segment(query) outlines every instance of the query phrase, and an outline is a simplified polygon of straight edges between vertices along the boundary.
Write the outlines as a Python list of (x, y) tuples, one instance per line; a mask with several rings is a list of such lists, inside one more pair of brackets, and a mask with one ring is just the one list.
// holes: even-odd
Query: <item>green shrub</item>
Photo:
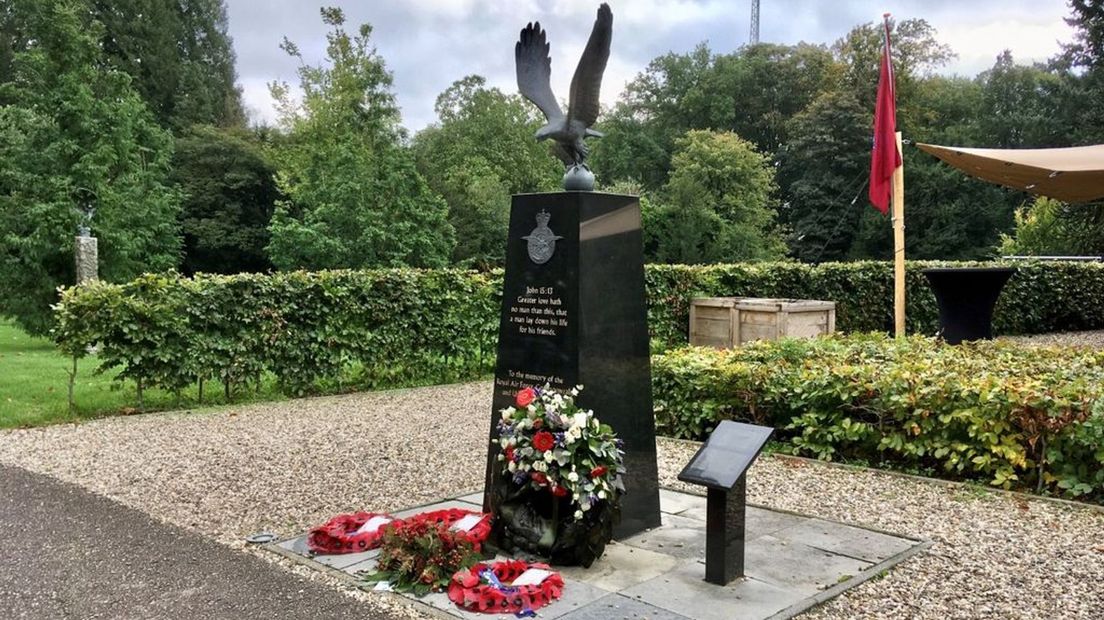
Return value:
[[(199, 274), (193, 280), (175, 275), (147, 275), (122, 285), (95, 283), (65, 290), (56, 309), (55, 339), (63, 351), (80, 358), (90, 346), (99, 346), (101, 369), (118, 369), (120, 380), (134, 380), (138, 386), (178, 390), (192, 383), (220, 382), (228, 398), (271, 372), (286, 393), (295, 394), (446, 381), (478, 377), (493, 370), (501, 293), (502, 271), (383, 269), (360, 271), (294, 272), (224, 276)], [(689, 302), (694, 296), (719, 295), (829, 299), (837, 302), (837, 327), (842, 331), (888, 330), (892, 319), (892, 268), (888, 263), (861, 262), (824, 264), (772, 263), (696, 266), (650, 266), (646, 269), (649, 320), (654, 352), (686, 345)], [(1030, 333), (1104, 326), (1104, 266), (1092, 264), (1036, 263), (1022, 265), (999, 302), (995, 319), (998, 333)], [(919, 270), (932, 263), (909, 263), (909, 326), (913, 332), (935, 334), (937, 321), (935, 302)]]
[(1075, 496), (1104, 497), (1104, 352), (1083, 349), (1035, 348), (1003, 342), (984, 342), (953, 347), (922, 336), (897, 340), (881, 335), (861, 334), (829, 338), (760, 343), (728, 351), (686, 347), (653, 357), (653, 385), (658, 429), (665, 435), (699, 439), (723, 419), (740, 419), (777, 427), (796, 453), (826, 459), (860, 459), (906, 467), (938, 469), (955, 478), (982, 479), (1006, 488), (1043, 490)]
[(393, 269), (366, 271), (291, 272), (268, 275), (200, 275), (194, 279), (152, 274), (123, 285), (96, 283), (65, 290), (56, 311), (55, 339), (64, 352), (80, 358), (90, 346), (98, 346), (102, 370), (119, 368), (119, 378), (137, 381), (139, 386), (176, 390), (197, 381), (219, 380), (228, 394), (238, 386), (255, 383), (268, 371), (289, 394), (472, 378), (488, 372), (493, 366), (497, 325), (489, 320), (497, 315), (501, 284), (499, 276), (456, 270)]

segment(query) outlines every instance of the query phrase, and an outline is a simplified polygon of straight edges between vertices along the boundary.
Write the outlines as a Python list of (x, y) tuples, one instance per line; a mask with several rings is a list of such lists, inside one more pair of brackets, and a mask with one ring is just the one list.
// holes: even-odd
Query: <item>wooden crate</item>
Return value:
[(810, 338), (835, 332), (835, 303), (829, 301), (755, 298), (700, 298), (692, 300), (690, 310), (690, 344), (696, 346), (708, 346), (716, 348), (730, 348), (755, 340), (776, 340), (783, 337)]

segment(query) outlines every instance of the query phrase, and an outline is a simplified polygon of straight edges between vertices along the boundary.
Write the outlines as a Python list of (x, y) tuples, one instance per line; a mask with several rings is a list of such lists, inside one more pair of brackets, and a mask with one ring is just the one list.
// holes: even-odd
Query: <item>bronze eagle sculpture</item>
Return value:
[(546, 34), (538, 22), (528, 24), (521, 32), (515, 51), (518, 88), (522, 95), (538, 107), (547, 119), (547, 123), (536, 132), (537, 140), (554, 139), (554, 152), (564, 163), (567, 170), (564, 179), (565, 189), (593, 189), (594, 178), (585, 162), (588, 152), (585, 137), (602, 137), (601, 133), (591, 129), (600, 111), (599, 97), (602, 78), (609, 57), (612, 34), (612, 13), (607, 3), (603, 3), (599, 8), (594, 26), (571, 83), (569, 106), (566, 114), (562, 111), (550, 86), (551, 62)]

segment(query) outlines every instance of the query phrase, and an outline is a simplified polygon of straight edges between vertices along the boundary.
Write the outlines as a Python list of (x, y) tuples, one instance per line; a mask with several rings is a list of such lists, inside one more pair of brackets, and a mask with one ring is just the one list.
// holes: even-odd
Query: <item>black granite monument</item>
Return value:
[(484, 510), (496, 513), (494, 485), (512, 484), (501, 475), (496, 439), (501, 409), (513, 405), (516, 392), (523, 387), (548, 385), (564, 389), (583, 384), (578, 405), (594, 410), (599, 419), (611, 426), (623, 441), (626, 491), (621, 503), (621, 521), (614, 529), (615, 539), (660, 525), (654, 417), (651, 394), (649, 344), (646, 316), (640, 206), (637, 197), (589, 192), (514, 195), (510, 219), (484, 501)]
[(773, 432), (772, 428), (723, 420), (679, 475), (679, 481), (707, 486), (706, 529), (706, 558), (705, 581), (724, 586), (744, 574), (746, 494), (746, 470), (757, 457)]

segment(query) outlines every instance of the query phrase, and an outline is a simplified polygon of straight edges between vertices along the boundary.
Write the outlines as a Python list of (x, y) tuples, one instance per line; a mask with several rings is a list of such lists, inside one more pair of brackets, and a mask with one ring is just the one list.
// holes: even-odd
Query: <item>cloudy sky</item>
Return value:
[[(284, 35), (296, 43), (309, 64), (323, 60), (326, 30), (317, 11), (321, 4), (343, 7), (350, 32), (365, 21), (375, 26), (373, 40), (394, 76), (396, 93), (406, 127), (416, 130), (434, 121), (433, 101), (451, 82), (471, 73), (486, 76), (492, 85), (514, 91), (513, 47), (519, 31), (528, 21), (539, 20), (548, 32), (552, 47), (553, 89), (561, 99), (566, 98), (571, 77), (593, 22), (599, 0), (226, 0), (246, 105), (255, 120), (274, 121), (275, 115), (266, 83), (278, 78), (296, 84), (296, 62), (277, 48)], [(788, 44), (800, 42), (832, 43), (856, 24), (877, 20), (888, 10), (898, 19), (924, 18), (936, 28), (941, 41), (951, 46), (959, 56), (945, 72), (972, 76), (991, 66), (1001, 50), (1011, 49), (1017, 62), (1041, 61), (1059, 51), (1059, 42), (1070, 41), (1072, 32), (1062, 19), (1070, 14), (1064, 0), (761, 0), (760, 40)], [(610, 0), (614, 15), (614, 33), (611, 57), (603, 85), (603, 102), (614, 103), (623, 87), (655, 57), (669, 51), (684, 52), (705, 40), (714, 51), (729, 52), (748, 42), (751, 0)]]

